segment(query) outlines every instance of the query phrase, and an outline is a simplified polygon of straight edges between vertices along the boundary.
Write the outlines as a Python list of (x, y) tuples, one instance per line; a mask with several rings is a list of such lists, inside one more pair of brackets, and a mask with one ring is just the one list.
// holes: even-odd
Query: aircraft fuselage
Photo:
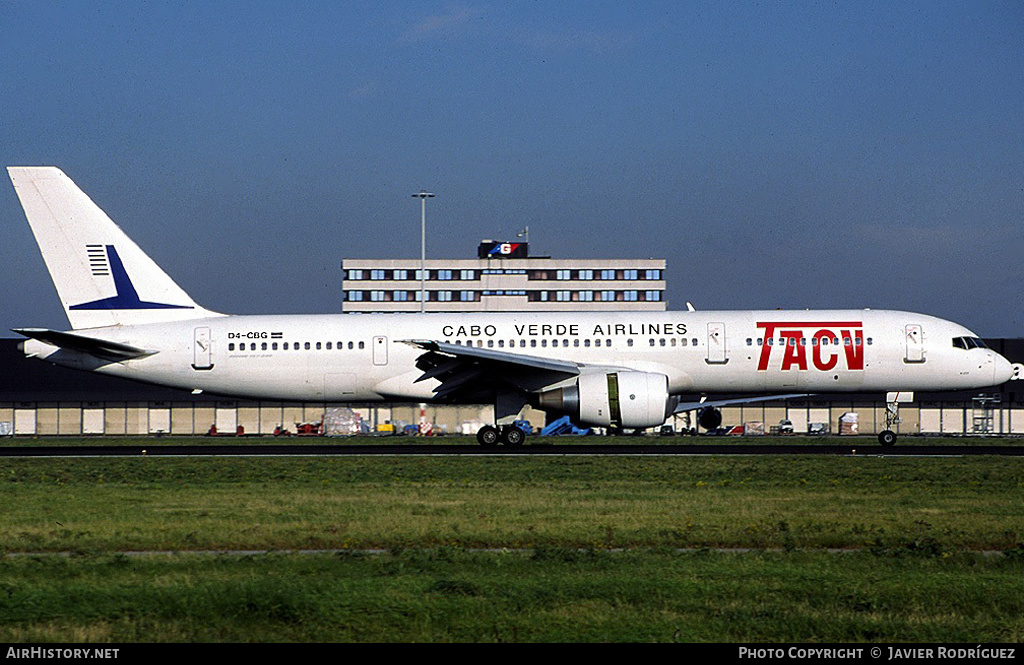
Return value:
[(27, 353), (55, 363), (163, 385), (252, 399), (346, 401), (432, 401), (437, 380), (416, 381), (422, 374), (415, 362), (424, 352), (407, 341), (436, 340), (513, 355), (570, 360), (581, 365), (665, 374), (670, 394), (766, 392), (851, 392), (956, 390), (996, 385), (1010, 378), (1009, 362), (991, 350), (954, 341), (978, 338), (956, 323), (921, 314), (879, 310), (764, 311), (619, 313), (369, 314), (226, 316), (182, 321), (81, 330), (77, 333), (156, 351), (144, 357), (102, 365), (96, 358), (34, 340), (25, 341)]

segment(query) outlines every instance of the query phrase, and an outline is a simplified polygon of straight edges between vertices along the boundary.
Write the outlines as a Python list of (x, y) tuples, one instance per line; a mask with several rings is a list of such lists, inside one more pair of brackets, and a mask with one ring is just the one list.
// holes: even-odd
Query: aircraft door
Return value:
[(212, 343), (210, 327), (198, 327), (194, 329), (194, 362), (191, 367), (196, 370), (208, 370), (213, 368), (212, 357)]
[(388, 352), (387, 337), (383, 336), (375, 336), (372, 343), (373, 363), (379, 366), (387, 365), (388, 361)]
[(724, 364), (728, 362), (726, 343), (726, 339), (725, 324), (720, 322), (707, 323), (707, 351), (706, 362), (709, 364)]
[(906, 343), (905, 362), (910, 363), (921, 363), (925, 362), (925, 356), (922, 325), (917, 324), (908, 324), (905, 328), (905, 337)]

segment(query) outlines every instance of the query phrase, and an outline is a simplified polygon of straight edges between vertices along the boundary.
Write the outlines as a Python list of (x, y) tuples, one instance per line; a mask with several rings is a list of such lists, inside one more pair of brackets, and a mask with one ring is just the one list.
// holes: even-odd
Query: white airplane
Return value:
[[(145, 254), (93, 201), (56, 167), (11, 167), (7, 168), (73, 330), (21, 328), (23, 353), (58, 365), (182, 389), (248, 399), (370, 403), (385, 402), (495, 404), (495, 425), (484, 426), (476, 436), (482, 445), (520, 445), (525, 435), (518, 427), (496, 424), (513, 419), (527, 405), (570, 416), (577, 425), (633, 429), (660, 426), (674, 413), (698, 405), (678, 403), (683, 395), (756, 393), (762, 395), (976, 389), (1005, 383), (1019, 370), (961, 325), (922, 314), (876, 310), (627, 312), (227, 315), (203, 309)], [(897, 437), (889, 428), (878, 439), (890, 446)]]

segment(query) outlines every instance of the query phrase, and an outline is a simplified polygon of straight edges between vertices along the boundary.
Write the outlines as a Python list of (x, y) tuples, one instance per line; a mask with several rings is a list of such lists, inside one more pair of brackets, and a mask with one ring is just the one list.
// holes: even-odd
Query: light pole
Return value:
[(426, 276), (425, 261), (425, 205), (426, 199), (435, 197), (434, 193), (429, 193), (422, 189), (419, 193), (412, 194), (412, 197), (421, 199), (421, 286), (420, 311), (424, 313), (426, 300), (425, 281)]

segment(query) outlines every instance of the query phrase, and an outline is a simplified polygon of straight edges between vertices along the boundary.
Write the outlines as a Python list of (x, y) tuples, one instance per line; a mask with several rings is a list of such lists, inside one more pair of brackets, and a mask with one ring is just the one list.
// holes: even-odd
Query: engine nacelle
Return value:
[(610, 373), (596, 373), (580, 376), (573, 385), (541, 393), (537, 402), (539, 408), (569, 414), (579, 425), (607, 426), (634, 429), (653, 427), (663, 424), (673, 411), (678, 401), (675, 397), (670, 396), (668, 390), (668, 377), (662, 374), (632, 371)]

